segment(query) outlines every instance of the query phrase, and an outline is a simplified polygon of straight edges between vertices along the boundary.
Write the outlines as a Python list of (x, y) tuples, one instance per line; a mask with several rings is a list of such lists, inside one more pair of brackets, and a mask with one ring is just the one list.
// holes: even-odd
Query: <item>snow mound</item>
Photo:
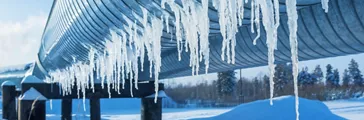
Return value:
[[(168, 97), (164, 91), (158, 91), (158, 95), (157, 93), (158, 97), (162, 98), (167, 97)], [(147, 98), (153, 98), (157, 95), (155, 93), (153, 94), (146, 97)]]
[[(209, 118), (200, 118), (198, 119), (211, 120), (239, 120), (243, 119), (250, 120), (264, 120), (268, 119), (273, 120), (293, 120), (296, 118), (295, 107), (295, 96), (284, 96), (280, 97), (273, 98), (273, 106), (270, 105), (270, 99), (265, 100), (261, 100), (245, 104), (242, 104), (227, 112), (220, 115)], [(300, 103), (299, 106), (299, 110), (300, 114), (299, 119), (302, 120), (344, 120), (344, 118), (334, 114), (330, 111), (326, 105), (319, 101), (313, 100), (303, 99), (305, 98), (299, 98)]]
[(47, 98), (46, 98), (40, 93), (35, 89), (33, 87), (28, 90), (21, 96), (20, 97), (19, 99), (22, 100), (47, 100)]

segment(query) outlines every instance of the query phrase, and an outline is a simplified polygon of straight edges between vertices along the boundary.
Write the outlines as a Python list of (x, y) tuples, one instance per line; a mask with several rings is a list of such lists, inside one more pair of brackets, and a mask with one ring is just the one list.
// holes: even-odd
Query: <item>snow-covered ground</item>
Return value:
[(339, 100), (324, 102), (324, 104), (326, 104), (333, 113), (348, 119), (353, 120), (363, 120), (364, 118), (364, 98), (359, 99), (343, 100)]
[[(294, 97), (288, 96), (277, 98), (274, 102), (274, 106), (269, 106), (269, 100), (256, 101), (251, 103), (243, 104), (234, 108), (163, 108), (163, 120), (181, 120), (201, 118), (218, 120), (223, 118), (229, 118), (229, 120), (240, 119), (257, 116), (264, 116), (268, 115), (270, 119), (275, 117), (284, 115), (294, 117), (294, 102), (288, 102)], [(301, 99), (300, 116), (302, 117), (306, 116), (307, 117), (319, 119), (316, 113), (316, 117), (314, 112), (319, 112), (320, 117), (326, 116), (326, 118), (343, 119), (338, 116), (352, 120), (362, 120), (364, 117), (364, 99), (339, 100), (333, 101), (323, 102), (324, 104), (318, 101), (314, 101), (303, 99)], [(103, 99), (101, 102), (102, 119), (107, 120), (140, 120), (140, 99)], [(82, 100), (73, 100), (73, 118), (79, 120), (88, 120), (89, 116), (88, 101), (86, 101), (86, 111), (83, 110), (83, 105)], [(52, 100), (52, 109), (50, 109), (50, 101), (47, 102), (47, 120), (60, 120), (60, 113), (61, 109), (59, 100)], [(277, 115), (275, 116), (269, 116), (270, 115)], [(327, 110), (331, 110), (331, 112)]]

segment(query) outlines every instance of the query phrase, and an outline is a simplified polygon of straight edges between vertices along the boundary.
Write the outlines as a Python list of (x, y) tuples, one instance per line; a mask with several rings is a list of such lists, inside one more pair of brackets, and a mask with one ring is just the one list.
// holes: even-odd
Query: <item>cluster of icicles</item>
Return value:
[[(86, 89), (94, 89), (94, 85), (95, 79), (102, 83), (106, 81), (109, 94), (111, 89), (120, 92), (120, 88), (124, 89), (125, 80), (130, 80), (130, 88), (131, 96), (133, 96), (133, 79), (134, 81), (134, 87), (138, 90), (138, 70), (144, 71), (143, 65), (146, 52), (150, 63), (149, 69), (151, 79), (154, 71), (156, 99), (158, 95), (158, 81), (161, 64), (161, 38), (164, 28), (168, 33), (173, 34), (173, 29), (169, 28), (169, 21), (173, 20), (178, 52), (178, 60), (182, 60), (181, 55), (184, 47), (186, 52), (190, 52), (190, 66), (192, 69), (192, 75), (199, 74), (199, 63), (204, 59), (205, 68), (205, 72), (208, 73), (209, 59), (209, 25), (208, 8), (209, 0), (201, 0), (201, 3), (191, 0), (182, 0), (182, 6), (178, 4), (173, 0), (161, 0), (161, 6), (164, 10), (167, 4), (174, 13), (174, 17), (165, 11), (163, 15), (159, 18), (148, 12), (145, 8), (141, 7), (143, 14), (143, 18), (137, 15), (134, 15), (142, 25), (142, 28), (136, 24), (136, 20), (131, 20), (125, 16), (124, 17), (128, 24), (125, 30), (110, 30), (111, 38), (106, 40), (105, 49), (103, 52), (98, 52), (90, 46), (89, 61), (85, 62), (76, 62), (68, 68), (51, 72), (48, 81), (60, 83), (63, 95), (71, 94), (73, 86), (77, 86), (78, 95), (82, 93), (84, 98)], [(278, 0), (250, 0), (251, 14), (251, 32), (257, 32), (257, 36), (252, 43), (255, 45), (257, 40), (260, 36), (261, 23), (266, 31), (266, 42), (268, 49), (268, 64), (270, 72), (270, 89), (271, 105), (272, 101), (274, 84), (273, 80), (274, 74), (274, 50), (277, 49), (277, 30), (279, 26), (280, 13), (279, 8), (280, 4)], [(221, 59), (231, 64), (235, 64), (235, 47), (236, 41), (235, 35), (238, 31), (238, 27), (243, 24), (244, 14), (244, 5), (248, 4), (248, 0), (212, 0), (213, 6), (217, 9), (219, 17), (220, 31), (223, 38)], [(290, 42), (292, 58), (294, 85), (296, 100), (296, 108), (297, 120), (299, 116), (298, 107), (297, 75), (298, 71), (297, 40), (296, 36), (297, 28), (297, 17), (296, 0), (286, 0), (289, 30), (290, 32)], [(329, 0), (322, 0), (322, 7), (328, 12), (328, 4)], [(104, 89), (105, 84), (101, 84)], [(122, 81), (122, 86), (119, 85)]]

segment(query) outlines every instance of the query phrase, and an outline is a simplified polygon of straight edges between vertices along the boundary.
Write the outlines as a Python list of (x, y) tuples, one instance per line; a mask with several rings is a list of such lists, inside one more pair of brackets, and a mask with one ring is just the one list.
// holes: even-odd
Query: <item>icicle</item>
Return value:
[(218, 11), (219, 17), (220, 31), (222, 35), (223, 39), (222, 46), (222, 52), (221, 57), (224, 62), (225, 58), (225, 55), (227, 59), (227, 63), (231, 63), (234, 64), (235, 62), (235, 46), (236, 40), (235, 35), (238, 30), (239, 25), (242, 25), (243, 13), (244, 5), (243, 1), (231, 0), (213, 0), (213, 5)]
[(150, 57), (148, 58), (153, 58), (154, 65), (154, 69), (155, 87), (156, 96), (155, 97), (155, 103), (157, 102), (158, 90), (159, 75), (161, 64), (161, 39), (163, 27), (162, 25), (162, 21), (156, 18), (154, 18), (152, 19), (152, 23), (151, 25), (154, 30), (153, 29), (153, 34), (151, 44), (152, 42), (153, 47), (152, 49), (153, 53), (152, 57)]
[(93, 47), (91, 47), (89, 53), (89, 59), (90, 63), (89, 64), (89, 68), (90, 78), (91, 86), (93, 93), (95, 92), (94, 85), (94, 77), (95, 63), (95, 59), (94, 61), (95, 57), (95, 49), (94, 51)]
[[(143, 14), (143, 18), (134, 13), (132, 13), (137, 19), (133, 20), (120, 13), (127, 23), (125, 29), (121, 30), (110, 30), (111, 40), (106, 40), (106, 47), (102, 53), (96, 53), (96, 50), (90, 46), (89, 56), (89, 63), (83, 62), (77, 62), (75, 57), (73, 57), (73, 64), (65, 69), (52, 71), (49, 74), (52, 82), (57, 82), (60, 86), (60, 94), (67, 95), (71, 94), (73, 89), (77, 89), (78, 99), (81, 91), (83, 94), (83, 100), (85, 105), (86, 89), (94, 89), (94, 78), (101, 79), (101, 87), (104, 88), (104, 83), (106, 82), (109, 94), (111, 96), (110, 88), (120, 92), (120, 80), (122, 80), (122, 89), (125, 89), (125, 79), (129, 79), (131, 95), (133, 97), (132, 88), (132, 83), (134, 78), (135, 87), (137, 90), (139, 64), (138, 60), (140, 60), (141, 71), (143, 71), (143, 65), (146, 52), (150, 63), (150, 78), (154, 75), (155, 93), (156, 91), (155, 103), (158, 95), (158, 87), (159, 74), (161, 67), (161, 39), (164, 22), (166, 27), (167, 33), (171, 33), (171, 41), (173, 37), (173, 30), (169, 30), (170, 15), (164, 12), (161, 20), (152, 15), (148, 16), (148, 11), (145, 8), (141, 7)], [(192, 67), (192, 75), (199, 74), (199, 63), (203, 60), (206, 67), (205, 72), (208, 73), (209, 63), (209, 29), (208, 6), (208, 0), (201, 0), (201, 3), (190, 0), (183, 0), (181, 5), (174, 2), (176, 0), (161, 0), (161, 7), (165, 10), (165, 4), (168, 4), (175, 16), (174, 24), (178, 55), (178, 59), (180, 62), (183, 48), (190, 53), (190, 67)], [(279, 26), (279, 0), (251, 0), (251, 33), (258, 32), (253, 41), (254, 46), (260, 37), (261, 23), (266, 31), (266, 42), (268, 49), (268, 64), (270, 72), (270, 104), (273, 104), (272, 99), (274, 95), (274, 83), (273, 79), (275, 70), (274, 59), (274, 50), (277, 49), (277, 30)], [(248, 3), (248, 0), (216, 0), (212, 0), (213, 6), (217, 9), (219, 17), (220, 31), (223, 37), (221, 58), (229, 63), (235, 64), (235, 51), (234, 49), (236, 44), (235, 35), (238, 31), (238, 27), (243, 24), (244, 14), (244, 3)], [(297, 13), (295, 0), (286, 0), (289, 30), (290, 30), (290, 40), (295, 88), (296, 106), (297, 119), (299, 118), (298, 107), (297, 75), (298, 71), (297, 40)], [(328, 8), (329, 0), (321, 0), (322, 7), (327, 14)], [(65, 28), (70, 28), (71, 21)], [(142, 28), (135, 23), (142, 23)], [(150, 18), (150, 23), (148, 23), (148, 17)], [(76, 18), (78, 14), (72, 17)], [(55, 47), (52, 44), (51, 48)], [(185, 43), (183, 41), (184, 37)]]
[(295, 101), (296, 119), (297, 120), (299, 119), (299, 110), (298, 91), (297, 81), (298, 71), (298, 55), (297, 49), (298, 45), (297, 40), (297, 26), (298, 28), (297, 21), (298, 17), (297, 13), (296, 2), (295, 0), (286, 0), (287, 11), (288, 21), (288, 25), (290, 33), (289, 38), (290, 38), (291, 56), (292, 62), (292, 66), (294, 85)]
[(251, 23), (253, 27), (254, 25), (252, 24), (255, 24), (257, 29), (256, 32), (257, 30), (257, 36), (254, 38), (253, 43), (255, 46), (256, 44), (257, 39), (261, 38), (260, 37), (260, 13), (259, 9), (260, 5), (258, 2), (254, 2), (254, 10), (253, 23)]
[(164, 19), (167, 32), (168, 33), (170, 33), (169, 26), (169, 14), (167, 13), (165, 13), (163, 14), (165, 18)]
[(53, 107), (53, 101), (52, 103), (53, 100), (51, 98), (49, 104), (50, 102), (50, 108), (52, 111)]
[(255, 7), (255, 0), (251, 0), (251, 10), (250, 8), (251, 14), (250, 20), (251, 28), (251, 32), (254, 33), (254, 20), (255, 16), (254, 18), (255, 14), (254, 16), (255, 12), (254, 12), (256, 8)]
[(254, 46), (256, 44), (256, 40), (260, 37), (260, 12), (262, 16), (262, 23), (266, 32), (266, 38), (267, 38), (266, 42), (268, 49), (268, 65), (270, 77), (269, 76), (270, 86), (270, 102), (271, 106), (273, 104), (272, 99), (274, 95), (274, 81), (273, 81), (275, 69), (274, 61), (274, 50), (276, 49), (277, 39), (277, 31), (279, 24), (279, 2), (278, 0), (274, 0), (272, 4), (272, 0), (252, 0), (251, 5), (252, 9), (251, 14), (251, 31), (254, 32), (254, 25), (256, 26), (257, 30), (257, 36), (253, 41)]
[(135, 59), (134, 60), (132, 64), (133, 64), (134, 78), (134, 84), (136, 85), (134, 85), (137, 90), (138, 90), (138, 76), (139, 78), (138, 73), (138, 62), (137, 58)]
[(192, 75), (199, 74), (199, 63), (204, 59), (205, 67), (205, 72), (208, 73), (209, 61), (209, 43), (208, 39), (209, 35), (209, 28), (208, 5), (208, 0), (201, 0), (201, 4), (197, 2), (193, 1), (182, 1), (183, 8), (181, 7), (172, 0), (161, 0), (162, 8), (165, 8), (165, 4), (168, 4), (171, 8), (175, 15), (175, 24), (177, 44), (178, 54), (178, 60), (181, 60), (181, 53), (183, 48), (182, 43), (183, 45), (182, 38), (182, 33), (184, 33), (185, 41), (185, 47), (186, 52), (190, 50), (190, 67), (192, 67)]
[(328, 3), (329, 5), (329, 0), (321, 0), (322, 8), (326, 11), (324, 12), (328, 13), (329, 6)]

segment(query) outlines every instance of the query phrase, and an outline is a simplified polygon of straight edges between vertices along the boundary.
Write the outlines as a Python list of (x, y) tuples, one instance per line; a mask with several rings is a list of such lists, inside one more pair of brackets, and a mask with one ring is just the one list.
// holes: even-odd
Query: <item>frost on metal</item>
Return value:
[[(235, 50), (236, 40), (235, 35), (238, 31), (238, 27), (243, 24), (245, 6), (250, 3), (250, 22), (251, 32), (256, 32), (257, 36), (254, 39), (252, 44), (256, 45), (256, 40), (260, 38), (261, 27), (265, 29), (266, 35), (266, 43), (268, 50), (268, 65), (270, 77), (270, 97), (273, 98), (274, 86), (273, 78), (275, 65), (274, 52), (277, 47), (277, 30), (280, 24), (279, 0), (204, 0), (198, 2), (193, 0), (184, 0), (177, 4), (174, 0), (161, 0), (161, 10), (162, 16), (158, 17), (140, 5), (143, 15), (139, 16), (134, 13), (133, 14), (136, 19), (131, 19), (121, 14), (126, 22), (123, 29), (114, 29), (110, 30), (110, 35), (105, 41), (105, 49), (101, 51), (91, 46), (89, 48), (89, 60), (85, 62), (79, 62), (75, 60), (73, 65), (64, 69), (52, 71), (46, 81), (56, 82), (60, 84), (64, 95), (70, 94), (72, 88), (75, 86), (80, 97), (81, 93), (84, 99), (86, 89), (94, 89), (94, 82), (101, 82), (102, 88), (107, 87), (108, 91), (114, 90), (120, 93), (120, 88), (124, 89), (125, 81), (129, 79), (131, 95), (132, 96), (133, 85), (138, 90), (138, 70), (144, 71), (143, 62), (150, 62), (149, 70), (151, 79), (154, 77), (155, 85), (155, 101), (158, 95), (158, 82), (161, 65), (161, 37), (165, 29), (171, 36), (171, 40), (175, 37), (177, 46), (178, 56), (178, 60), (181, 60), (181, 54), (184, 50), (190, 54), (190, 66), (192, 69), (192, 75), (198, 74), (200, 66), (199, 63), (204, 61), (205, 67), (205, 72), (208, 73), (209, 63), (209, 29), (210, 25), (209, 21), (209, 2), (211, 2), (213, 7), (218, 11), (220, 30), (222, 37), (222, 50), (221, 59), (231, 64), (235, 64)], [(297, 120), (298, 118), (297, 80), (296, 78), (298, 70), (297, 41), (297, 13), (295, 0), (286, 0), (286, 4), (288, 19), (288, 23), (290, 34), (290, 40), (295, 87)], [(329, 0), (321, 0), (322, 6), (327, 13)], [(165, 11), (167, 4), (174, 15)], [(143, 61), (147, 55), (149, 61)], [(174, 29), (170, 29), (170, 23), (173, 25)], [(274, 104), (271, 99), (269, 104)]]

